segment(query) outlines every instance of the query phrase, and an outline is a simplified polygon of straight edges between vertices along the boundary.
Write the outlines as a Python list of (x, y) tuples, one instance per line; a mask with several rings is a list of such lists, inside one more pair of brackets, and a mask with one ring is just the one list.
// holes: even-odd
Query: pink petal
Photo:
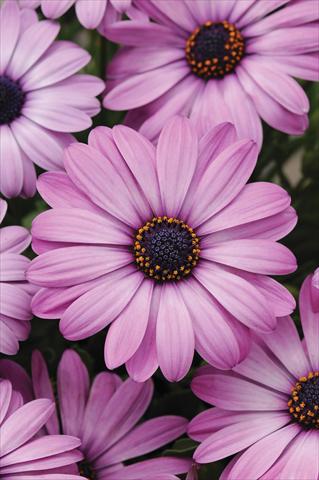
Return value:
[(106, 405), (103, 413), (99, 420), (99, 424), (104, 426), (96, 434), (89, 446), (86, 453), (88, 458), (95, 459), (128, 433), (140, 419), (145, 412), (151, 400), (153, 392), (153, 385), (151, 381), (143, 383), (135, 383), (129, 378), (117, 389), (113, 396)]
[(32, 317), (30, 304), (31, 302), (31, 297), (21, 288), (18, 285), (5, 283), (1, 283), (1, 294), (0, 313), (7, 316), (20, 320), (30, 320)]
[(57, 383), (59, 402), (63, 430), (64, 434), (78, 436), (80, 432), (89, 391), (89, 378), (87, 370), (79, 355), (72, 350), (66, 350), (63, 355), (58, 367), (57, 379)]
[(12, 225), (10, 226), (1, 228), (0, 233), (0, 253), (20, 253), (24, 251), (30, 244), (31, 236), (27, 229), (19, 226)]
[(41, 8), (43, 13), (46, 17), (55, 19), (60, 17), (61, 16), (72, 6), (75, 1), (76, 0), (41, 0)]
[[(11, 128), (7, 125), (0, 125), (0, 168), (1, 172), (0, 183), (0, 191), (7, 197), (14, 197), (19, 195), (23, 186), (23, 167), (20, 149), (14, 136)], [(14, 125), (15, 121), (10, 126)]]
[(37, 433), (51, 415), (54, 409), (54, 405), (49, 399), (39, 399), (30, 402), (24, 405), (13, 413), (1, 426), (1, 438), (2, 444), (1, 455), (3, 456), (9, 453), (25, 443)]
[(247, 410), (258, 411), (270, 411), (285, 410), (285, 415), (289, 420), (289, 415), (287, 407), (287, 395), (267, 388), (240, 377), (233, 373), (227, 374), (218, 371), (210, 375), (201, 375), (195, 378), (192, 382), (192, 390), (198, 397), (209, 403), (226, 410), (243, 411)]
[(243, 453), (230, 471), (230, 478), (243, 478), (258, 479), (274, 464), (290, 443), (300, 431), (299, 425), (291, 424), (274, 432), (260, 440), (250, 447)]
[(197, 232), (201, 235), (215, 232), (269, 217), (281, 212), (290, 205), (290, 197), (284, 189), (275, 184), (267, 182), (255, 182), (246, 185), (232, 202), (202, 225), (201, 225)]
[(199, 266), (194, 270), (194, 275), (198, 280), (216, 299), (227, 310), (237, 319), (250, 328), (269, 333), (276, 327), (276, 320), (270, 306), (263, 295), (257, 289), (252, 283), (248, 282), (240, 277), (229, 272), (218, 265), (210, 262), (205, 262), (205, 265)]
[(197, 22), (192, 15), (188, 8), (188, 5), (184, 2), (174, 2), (160, 1), (156, 3), (156, 8), (172, 21), (182, 28), (188, 33), (193, 31), (197, 26)]
[(137, 48), (133, 47), (123, 47), (117, 51), (107, 69), (107, 77), (110, 78), (127, 77), (127, 76), (152, 70), (165, 65), (184, 58), (185, 54), (181, 48), (168, 46), (154, 46), (150, 45), (144, 45)]
[(80, 430), (80, 435), (82, 442), (83, 451), (86, 451), (95, 435), (97, 425), (103, 413), (105, 407), (112, 397), (117, 389), (121, 384), (117, 375), (106, 372), (103, 372), (96, 375), (91, 387), (88, 400), (86, 404), (83, 420)]
[(277, 102), (285, 108), (295, 114), (302, 115), (309, 111), (309, 103), (308, 98), (304, 91), (296, 81), (289, 76), (280, 72), (275, 72), (264, 62), (259, 60), (259, 56), (249, 56), (242, 62), (242, 66), (259, 86), (262, 89)]
[(91, 126), (92, 122), (90, 117), (87, 114), (80, 110), (64, 103), (57, 103), (41, 100), (36, 100), (28, 99), (23, 108), (23, 113), (26, 117), (45, 128), (59, 132), (75, 132), (83, 130)]
[[(175, 115), (188, 115), (191, 109), (191, 106), (199, 94), (202, 88), (201, 84), (192, 75), (186, 76), (172, 88), (152, 102), (128, 113), (125, 120), (129, 124), (133, 127), (140, 124), (139, 131), (148, 138), (155, 141), (158, 137), (163, 126)], [(139, 118), (134, 120), (134, 114)], [(131, 122), (128, 121), (131, 115)]]
[(72, 457), (72, 453), (71, 451), (80, 446), (81, 442), (78, 438), (65, 435), (47, 435), (31, 441), (22, 446), (18, 449), (10, 453), (1, 459), (1, 473), (22, 472), (33, 470), (39, 470), (43, 468), (54, 468), (68, 463), (63, 455), (68, 452)]
[[(73, 144), (66, 150), (65, 159), (65, 166), (68, 174), (77, 187), (84, 191), (94, 203), (114, 216), (118, 219), (136, 229), (141, 225), (143, 215), (147, 214), (148, 209), (145, 203), (141, 205), (137, 196), (133, 197), (127, 186), (107, 156), (102, 155), (98, 150), (84, 144)], [(87, 167), (88, 163), (92, 166), (92, 173), (88, 175)], [(109, 181), (112, 177), (112, 182)]]
[(103, 103), (105, 108), (116, 110), (126, 110), (139, 107), (147, 104), (161, 96), (189, 74), (189, 70), (183, 59), (156, 69), (136, 75), (132, 75), (121, 82), (110, 91), (105, 97)]
[(156, 344), (156, 325), (161, 293), (161, 287), (155, 285), (153, 291), (151, 304), (147, 326), (145, 334), (139, 347), (135, 353), (126, 363), (126, 367), (129, 374), (132, 379), (138, 382), (143, 382), (150, 378), (158, 368), (158, 364)]
[(318, 436), (316, 431), (301, 431), (291, 443), (289, 448), (285, 451), (273, 467), (268, 470), (266, 474), (261, 477), (264, 480), (272, 480), (275, 478), (281, 480), (302, 478), (304, 480), (312, 480), (318, 478), (319, 472), (319, 460), (318, 455), (319, 449)]
[(7, 325), (7, 323), (0, 319), (0, 328), (1, 332), (0, 341), (0, 352), (6, 355), (14, 355), (18, 352), (19, 348), (19, 345), (17, 337), (15, 332), (13, 332), (11, 328)]
[(1, 263), (0, 280), (2, 282), (10, 282), (25, 281), (25, 273), (30, 261), (29, 259), (21, 255), (14, 253), (0, 253), (0, 265)]
[[(163, 207), (166, 215), (170, 217), (177, 217), (181, 209), (184, 200), (190, 185), (196, 168), (198, 152), (198, 140), (195, 130), (191, 125), (188, 119), (181, 117), (174, 117), (171, 121), (166, 124), (161, 133), (159, 139), (156, 152), (156, 158), (159, 183), (162, 199)], [(181, 177), (181, 169), (184, 173)]]
[(236, 75), (226, 75), (221, 84), (225, 101), (231, 114), (239, 138), (246, 138), (254, 140), (261, 149), (263, 136), (262, 125), (254, 104), (241, 85)]
[(11, 60), (6, 72), (9, 76), (15, 80), (19, 79), (28, 69), (33, 66), (54, 41), (60, 29), (59, 25), (49, 21), (45, 20), (33, 24), (22, 33), (19, 38)]
[(308, 125), (308, 120), (307, 115), (297, 115), (289, 111), (283, 107), (263, 90), (258, 85), (247, 73), (245, 69), (240, 65), (236, 70), (240, 81), (243, 87), (252, 99), (260, 116), (272, 127), (290, 134), (297, 135), (304, 132)]
[[(42, 355), (37, 349), (32, 352), (32, 382), (34, 394), (36, 398), (47, 398), (55, 403), (55, 399), (49, 374), (45, 361)], [(56, 409), (53, 413), (46, 424), (46, 429), (50, 435), (58, 434), (60, 430)]]
[(89, 291), (83, 295), (68, 307), (62, 316), (60, 324), (61, 333), (69, 340), (77, 340), (86, 338), (96, 333), (112, 322), (123, 310), (127, 305), (139, 287), (143, 279), (143, 274), (134, 270), (133, 272), (125, 268), (121, 275), (127, 274), (122, 278), (114, 282), (112, 277), (106, 278), (105, 282)]
[(132, 20), (130, 21), (113, 23), (105, 28), (104, 33), (106, 37), (114, 42), (126, 45), (134, 46), (157, 45), (161, 46), (164, 45), (175, 47), (184, 47), (184, 40), (171, 29), (163, 25), (158, 24), (156, 23)]
[(315, 2), (304, 2), (294, 2), (264, 18), (257, 22), (252, 23), (243, 30), (243, 34), (248, 37), (263, 35), (268, 32), (272, 31), (279, 28), (287, 27), (289, 28), (318, 20), (319, 16), (319, 11)]
[(73, 207), (88, 210), (97, 213), (99, 212), (103, 214), (102, 210), (91, 202), (90, 199), (73, 184), (65, 172), (51, 172), (40, 175), (37, 182), (37, 189), (43, 199), (53, 208), (66, 207)]
[(249, 379), (257, 382), (278, 391), (288, 394), (294, 382), (294, 377), (285, 370), (278, 362), (278, 361), (269, 355), (266, 350), (256, 343), (254, 341), (246, 358), (238, 365), (233, 368), (233, 371)]
[(127, 233), (127, 229), (114, 220), (110, 220), (107, 216), (103, 217), (100, 215), (77, 208), (57, 208), (42, 213), (35, 218), (32, 224), (32, 235), (41, 240), (45, 240), (55, 242), (69, 242), (91, 244), (129, 245), (132, 241)]
[(19, 36), (20, 22), (20, 18), (18, 6), (15, 2), (8, 1), (1, 5), (0, 14), (0, 71), (1, 75), (4, 73), (7, 66), (13, 53)]
[(195, 228), (229, 204), (241, 190), (251, 174), (256, 162), (257, 150), (257, 146), (251, 141), (243, 140), (235, 143), (222, 152), (215, 161), (210, 164), (207, 170), (201, 179), (197, 188), (196, 195), (197, 202), (195, 202), (187, 220), (190, 225)]
[[(277, 56), (281, 51), (288, 55), (295, 55), (318, 51), (318, 40), (317, 36), (318, 26), (315, 22), (309, 24), (298, 27), (285, 28), (272, 30), (271, 32), (256, 38), (253, 38), (249, 43), (246, 50), (248, 54), (256, 53)], [(293, 42), (290, 41), (291, 38), (295, 38)]]
[[(280, 213), (264, 218), (232, 227), (216, 232), (203, 238), (202, 245), (214, 245), (220, 242), (229, 240), (253, 238), (266, 239), (276, 241), (286, 236), (295, 226), (297, 222), (297, 217), (296, 212), (292, 207), (288, 207)], [(207, 226), (210, 230), (210, 223), (214, 223), (214, 217), (213, 217), (196, 231), (199, 233)], [(227, 206), (221, 213), (225, 210), (226, 211)]]
[(40, 89), (56, 83), (69, 77), (85, 66), (90, 61), (90, 57), (89, 53), (72, 42), (64, 41), (57, 41), (52, 44), (33, 68), (26, 72), (21, 80), (21, 85), (25, 91), (31, 91)]
[(194, 335), (191, 318), (178, 288), (175, 284), (170, 285), (164, 284), (162, 289), (157, 321), (156, 336), (158, 363), (165, 377), (170, 381), (178, 381), (186, 375), (190, 368), (193, 359), (195, 343)]
[(292, 76), (307, 80), (315, 81), (319, 81), (319, 72), (317, 66), (319, 60), (319, 56), (318, 52), (302, 55), (292, 55), (281, 57), (271, 57), (271, 59), (266, 57), (267, 64), (273, 68)]
[(7, 211), (8, 205), (6, 201), (2, 199), (0, 199), (0, 222), (1, 224), (5, 216)]
[(187, 421), (185, 418), (176, 416), (161, 416), (147, 421), (136, 427), (112, 447), (103, 455), (99, 459), (99, 464), (110, 465), (149, 453), (171, 442), (186, 432)]
[(290, 317), (283, 317), (278, 320), (276, 331), (262, 337), (263, 340), (273, 353), (294, 376), (298, 378), (308, 373), (311, 369), (309, 361), (305, 354), (304, 350), (295, 325), (293, 321)]
[(255, 1), (251, 2), (247, 2), (247, 8), (243, 11), (244, 6), (240, 6), (241, 12), (242, 13), (241, 18), (237, 20), (236, 24), (239, 29), (246, 25), (255, 22), (285, 4), (290, 0), (263, 0), (257, 2)]
[(116, 472), (112, 473), (112, 480), (148, 480), (152, 477), (152, 480), (174, 480), (177, 478), (173, 474), (181, 474), (187, 472), (191, 465), (191, 459), (185, 458), (163, 457), (147, 460), (130, 465)]
[(219, 263), (251, 272), (269, 275), (279, 275), (291, 273), (297, 269), (296, 258), (288, 248), (276, 242), (258, 239), (240, 239), (216, 244), (214, 246), (202, 249), (201, 253), (201, 257), (205, 258), (213, 262)]
[(299, 302), (301, 321), (310, 362), (314, 371), (319, 370), (319, 311), (315, 311), (312, 302), (312, 281), (313, 277), (309, 275), (305, 280), (301, 288)]
[(112, 129), (113, 138), (119, 150), (136, 180), (139, 184), (147, 199), (153, 211), (159, 214), (162, 210), (159, 188), (155, 163), (155, 149), (153, 145), (139, 133), (125, 126), (119, 125)]
[(79, 284), (99, 277), (124, 266), (132, 262), (132, 256), (130, 252), (114, 247), (107, 247), (86, 245), (62, 248), (49, 251), (34, 259), (28, 271), (28, 278), (30, 282), (41, 286), (50, 287), (65, 287)]
[(194, 458), (197, 462), (202, 463), (212, 462), (236, 453), (253, 444), (260, 439), (284, 426), (290, 420), (287, 415), (280, 412), (267, 413), (257, 418), (250, 418), (250, 414), (246, 414), (241, 421), (239, 421), (232, 425), (227, 426), (214, 433), (200, 444), (201, 445), (195, 450)]
[(89, 29), (93, 29), (98, 27), (102, 20), (106, 8), (107, 0), (101, 0), (97, 3), (96, 0), (77, 0), (75, 4), (76, 14), (80, 22), (85, 28)]
[(145, 280), (139, 287), (130, 302), (120, 314), (118, 318), (113, 322), (109, 329), (105, 343), (104, 353), (105, 363), (108, 368), (112, 369), (116, 368), (124, 363), (135, 354), (143, 339), (147, 327), (153, 291), (153, 283)]
[(11, 400), (12, 396), (12, 386), (10, 381), (2, 379), (0, 383), (0, 424), (2, 424), (5, 417), (6, 417)]
[(189, 279), (187, 283), (181, 285), (181, 291), (186, 305), (191, 315), (195, 336), (195, 343), (196, 349), (207, 362), (217, 368), (224, 369), (229, 369), (233, 367), (243, 360), (249, 351), (250, 345), (250, 337), (247, 329), (241, 323), (236, 321), (227, 311), (223, 309), (217, 301), (196, 281)]

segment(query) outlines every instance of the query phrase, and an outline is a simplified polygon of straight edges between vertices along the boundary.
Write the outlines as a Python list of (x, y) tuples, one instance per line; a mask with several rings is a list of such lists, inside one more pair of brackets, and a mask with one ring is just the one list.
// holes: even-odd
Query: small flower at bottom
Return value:
[[(30, 331), (30, 321), (32, 317), (31, 306), (32, 295), (39, 289), (28, 283), (25, 278), (26, 269), (30, 262), (29, 259), (21, 254), (29, 245), (31, 241), (31, 236), (27, 229), (20, 226), (7, 226), (0, 228), (0, 339), (0, 352), (8, 355), (12, 355), (16, 354), (19, 348), (19, 341), (28, 339)], [(0, 224), (1, 224), (7, 210), (7, 204), (4, 200), (0, 199)]]
[(54, 402), (46, 398), (40, 398), (24, 403), (21, 393), (13, 388), (13, 384), (9, 380), (0, 378), (0, 478), (4, 480), (20, 479), (27, 480), (82, 480), (77, 473), (76, 463), (82, 460), (83, 456), (78, 449), (81, 443), (80, 439), (69, 435), (46, 435), (42, 429), (52, 416), (54, 411)]
[(130, 376), (138, 382), (150, 378), (159, 365), (167, 380), (178, 381), (186, 375), (191, 365), (195, 348), (206, 361), (221, 369), (231, 368), (244, 358), (250, 347), (250, 329), (268, 332), (274, 329), (277, 322), (276, 317), (291, 313), (296, 303), (288, 291), (267, 275), (288, 274), (296, 269), (296, 258), (287, 248), (276, 242), (292, 229), (296, 221), (296, 214), (290, 206), (290, 197), (281, 187), (265, 182), (246, 184), (255, 166), (258, 148), (251, 140), (236, 140), (234, 127), (227, 123), (217, 126), (200, 139), (188, 118), (174, 117), (163, 129), (156, 148), (142, 135), (123, 125), (112, 128), (99, 127), (90, 132), (89, 145), (75, 144), (65, 150), (65, 173), (50, 173), (42, 175), (38, 183), (39, 192), (52, 209), (41, 214), (32, 222), (33, 248), (40, 256), (31, 262), (27, 275), (29, 281), (41, 287), (32, 302), (33, 313), (42, 318), (61, 318), (60, 331), (69, 340), (84, 339), (109, 326), (105, 346), (105, 361), (108, 368), (115, 368), (125, 363)]
[(208, 366), (201, 368), (192, 383), (192, 390), (197, 396), (215, 407), (200, 414), (191, 421), (188, 431), (190, 437), (201, 442), (194, 454), (195, 461), (199, 463), (209, 463), (236, 454), (221, 476), (221, 480), (275, 480), (318, 480), (319, 449), (319, 292), (315, 275), (309, 275), (303, 283), (300, 294), (299, 305), (304, 337), (302, 342), (293, 321), (290, 317), (281, 318), (274, 333), (255, 337), (249, 356), (231, 372), (223, 372)]
[[(88, 371), (77, 353), (68, 349), (63, 355), (58, 367), (57, 382), (56, 409), (45, 425), (46, 432), (51, 435), (62, 433), (79, 437), (81, 441), (80, 449), (84, 456), (78, 463), (79, 473), (89, 480), (147, 480), (151, 479), (166, 480), (177, 479), (174, 475), (186, 473), (192, 464), (191, 459), (172, 457), (160, 457), (131, 463), (132, 459), (149, 453), (171, 442), (186, 432), (188, 422), (184, 417), (170, 415), (158, 417), (139, 423), (151, 401), (153, 393), (153, 385), (151, 380), (144, 383), (137, 383), (129, 379), (122, 381), (117, 375), (107, 372), (103, 372), (97, 375), (90, 386)], [(45, 397), (54, 401), (55, 396), (44, 359), (39, 352), (35, 350), (32, 357), (32, 379), (30, 380), (22, 367), (9, 360), (0, 360), (0, 375), (8, 377), (12, 382), (16, 390), (20, 391), (27, 399)], [(61, 430), (57, 419), (61, 417)], [(130, 465), (125, 465), (126, 460), (130, 460)]]

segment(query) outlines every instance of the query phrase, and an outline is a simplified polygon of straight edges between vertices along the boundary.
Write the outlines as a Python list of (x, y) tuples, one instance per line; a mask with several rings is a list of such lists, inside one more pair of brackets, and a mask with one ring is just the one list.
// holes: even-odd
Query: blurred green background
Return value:
[[(296, 273), (279, 279), (297, 298), (300, 285), (304, 278), (319, 265), (319, 138), (318, 134), (319, 116), (319, 86), (308, 82), (302, 82), (303, 86), (310, 100), (311, 105), (310, 118), (310, 125), (305, 135), (301, 137), (292, 137), (274, 130), (264, 125), (264, 145), (256, 168), (252, 180), (272, 181), (284, 187), (291, 195), (293, 205), (297, 211), (299, 220), (295, 229), (283, 242), (296, 254), (299, 267)], [(29, 340), (20, 344), (20, 352), (12, 358), (29, 370), (32, 349), (37, 348), (44, 354), (54, 381), (57, 364), (65, 348), (72, 348), (80, 353), (92, 376), (104, 369), (103, 351), (105, 331), (86, 340), (75, 343), (66, 341), (59, 333), (57, 321), (34, 319)], [(193, 369), (183, 381), (177, 384), (167, 383), (159, 372), (154, 375), (155, 395), (146, 417), (152, 417), (164, 414), (173, 414), (184, 415), (190, 419), (206, 407), (202, 402), (192, 395), (189, 386), (193, 371), (200, 363), (200, 359), (195, 356)], [(104, 78), (105, 66), (116, 50), (116, 46), (108, 42), (95, 31), (90, 32), (80, 27), (71, 9), (62, 19), (61, 38), (72, 40), (89, 50), (92, 56), (92, 61), (84, 71)], [(32, 220), (36, 215), (47, 208), (39, 196), (27, 200), (19, 199), (10, 200), (5, 224), (22, 225), (30, 229)], [(156, 454), (192, 455), (196, 443), (184, 437)], [(124, 113), (103, 110), (94, 120), (94, 125), (106, 125), (111, 126), (122, 121)], [(199, 476), (200, 480), (217, 480), (228, 460), (202, 467)], [(87, 142), (88, 130), (77, 135), (78, 140)], [(125, 368), (116, 370), (124, 378), (126, 374)], [(299, 328), (299, 312), (295, 312), (294, 317)], [(32, 258), (31, 248), (27, 253)]]

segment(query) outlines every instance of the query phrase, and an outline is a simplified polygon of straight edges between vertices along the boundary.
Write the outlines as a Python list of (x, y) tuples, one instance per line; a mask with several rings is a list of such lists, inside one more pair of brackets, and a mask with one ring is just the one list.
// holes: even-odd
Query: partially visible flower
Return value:
[(227, 120), (234, 123), (241, 138), (253, 138), (260, 146), (262, 142), (261, 118), (274, 128), (293, 135), (303, 134), (308, 125), (309, 102), (302, 88), (292, 77), (313, 80), (319, 80), (318, 57), (319, 45), (318, 26), (319, 8), (317, 0), (277, 0), (273, 1), (247, 0), (135, 0), (134, 5), (143, 13), (149, 15), (151, 20), (124, 20), (108, 25), (103, 32), (107, 38), (124, 46), (114, 57), (107, 69), (107, 94), (104, 100), (105, 108), (116, 110), (130, 110), (125, 122), (151, 139), (157, 138), (166, 121), (174, 114), (190, 115), (202, 130)]
[(69, 133), (84, 130), (92, 125), (91, 117), (100, 112), (100, 103), (95, 97), (104, 89), (104, 83), (96, 77), (89, 75), (76, 75), (77, 71), (84, 67), (90, 60), (90, 55), (76, 44), (68, 41), (54, 41), (59, 31), (59, 25), (48, 20), (38, 21), (34, 10), (28, 9), (19, 10), (16, 1), (5, 1), (0, 8), (0, 166), (1, 170), (0, 191), (6, 198), (20, 195), (31, 196), (35, 193), (36, 174), (33, 163), (46, 170), (62, 170), (62, 154), (64, 147), (75, 140)]
[[(102, 372), (96, 376), (91, 386), (87, 370), (77, 353), (68, 349), (63, 355), (58, 367), (57, 378), (57, 403), (55, 411), (46, 424), (45, 428), (50, 435), (56, 435), (60, 432), (57, 410), (61, 418), (62, 433), (79, 437), (84, 458), (78, 465), (80, 474), (90, 480), (147, 480), (151, 478), (157, 480), (172, 480), (174, 474), (186, 473), (191, 463), (190, 459), (163, 457), (132, 463), (132, 459), (149, 453), (171, 442), (186, 432), (187, 419), (177, 416), (162, 416), (138, 423), (151, 402), (154, 387), (150, 380), (145, 383), (136, 383), (130, 379), (123, 382), (117, 375), (107, 372)], [(21, 367), (9, 360), (0, 361), (0, 374), (6, 374), (14, 384), (17, 390), (23, 389), (28, 399), (32, 390), (35, 398), (44, 397), (54, 400), (54, 395), (45, 362), (40, 352), (34, 351), (32, 358), (32, 387), (29, 379), (25, 381), (26, 374), (21, 372)], [(130, 459), (129, 467), (123, 464)]]
[(296, 213), (290, 206), (290, 197), (281, 187), (265, 182), (246, 184), (254, 168), (257, 157), (257, 146), (250, 140), (235, 141), (234, 127), (228, 123), (217, 126), (201, 139), (187, 118), (175, 117), (163, 129), (156, 148), (140, 134), (122, 124), (113, 128), (98, 127), (89, 134), (89, 145), (75, 143), (65, 150), (65, 173), (48, 173), (40, 177), (37, 189), (52, 208), (35, 218), (32, 228), (33, 248), (40, 256), (31, 262), (27, 275), (28, 280), (41, 287), (32, 301), (33, 313), (42, 318), (61, 318), (60, 329), (65, 338), (73, 341), (89, 337), (110, 325), (105, 344), (105, 359), (107, 367), (113, 369), (125, 363), (131, 377), (140, 382), (149, 378), (159, 366), (167, 379), (177, 381), (186, 375), (191, 365), (195, 348), (203, 358), (218, 368), (230, 368), (242, 361), (250, 347), (250, 329), (268, 332), (274, 329), (277, 322), (276, 317), (291, 313), (295, 305), (294, 299), (286, 289), (268, 276), (290, 273), (296, 269), (295, 256), (279, 242), (296, 224)]
[(103, 24), (113, 20), (119, 20), (122, 13), (128, 11), (131, 7), (132, 0), (20, 0), (20, 4), (27, 7), (36, 8), (40, 6), (42, 11), (43, 15), (51, 19), (57, 19), (63, 15), (74, 5), (77, 17), (80, 23), (87, 29), (96, 29), (101, 23)]
[(24, 404), (21, 394), (13, 389), (11, 382), (5, 379), (0, 379), (0, 479), (5, 480), (79, 480), (83, 478), (76, 474), (76, 462), (82, 461), (83, 455), (78, 449), (81, 443), (79, 439), (68, 435), (45, 435), (41, 429), (51, 417), (54, 411), (54, 403), (46, 398), (37, 399)]
[(210, 367), (200, 369), (192, 384), (192, 390), (197, 396), (216, 407), (199, 414), (190, 424), (188, 433), (192, 438), (201, 442), (194, 455), (195, 460), (200, 463), (209, 463), (240, 452), (228, 465), (221, 478), (225, 480), (259, 479), (268, 480), (318, 480), (319, 476), (319, 316), (318, 293), (315, 275), (309, 275), (302, 285), (299, 301), (300, 313), (304, 336), (304, 341), (300, 340), (293, 320), (289, 317), (281, 318), (275, 332), (262, 336), (257, 336), (247, 358), (231, 372), (226, 373)]
[[(30, 321), (32, 317), (31, 306), (31, 302), (32, 296), (38, 289), (28, 283), (25, 278), (25, 273), (30, 260), (21, 254), (29, 245), (31, 241), (31, 236), (27, 229), (20, 226), (9, 226), (0, 228), (0, 352), (9, 355), (16, 354), (19, 348), (19, 341), (27, 339), (30, 331)], [(4, 217), (7, 209), (7, 204), (4, 200), (0, 199), (0, 225)]]

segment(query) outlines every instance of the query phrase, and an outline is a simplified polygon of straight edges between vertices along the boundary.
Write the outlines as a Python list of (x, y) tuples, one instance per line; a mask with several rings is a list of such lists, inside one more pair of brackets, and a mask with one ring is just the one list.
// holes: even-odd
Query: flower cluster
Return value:
[[(319, 480), (319, 267), (309, 246), (296, 259), (289, 236), (300, 217), (301, 230), (315, 199), (305, 208), (294, 200), (299, 191), (311, 190), (315, 168), (308, 174), (310, 159), (303, 168), (309, 179), (296, 179), (293, 189), (281, 169), (282, 154), (299, 163), (305, 147), (295, 137), (304, 135), (310, 121), (307, 81), (319, 80), (319, 6), (316, 0), (5, 0), (0, 3), (0, 480)], [(280, 139), (280, 156), (264, 138)], [(267, 137), (272, 128), (284, 132)], [(294, 313), (299, 292), (299, 315)]]

